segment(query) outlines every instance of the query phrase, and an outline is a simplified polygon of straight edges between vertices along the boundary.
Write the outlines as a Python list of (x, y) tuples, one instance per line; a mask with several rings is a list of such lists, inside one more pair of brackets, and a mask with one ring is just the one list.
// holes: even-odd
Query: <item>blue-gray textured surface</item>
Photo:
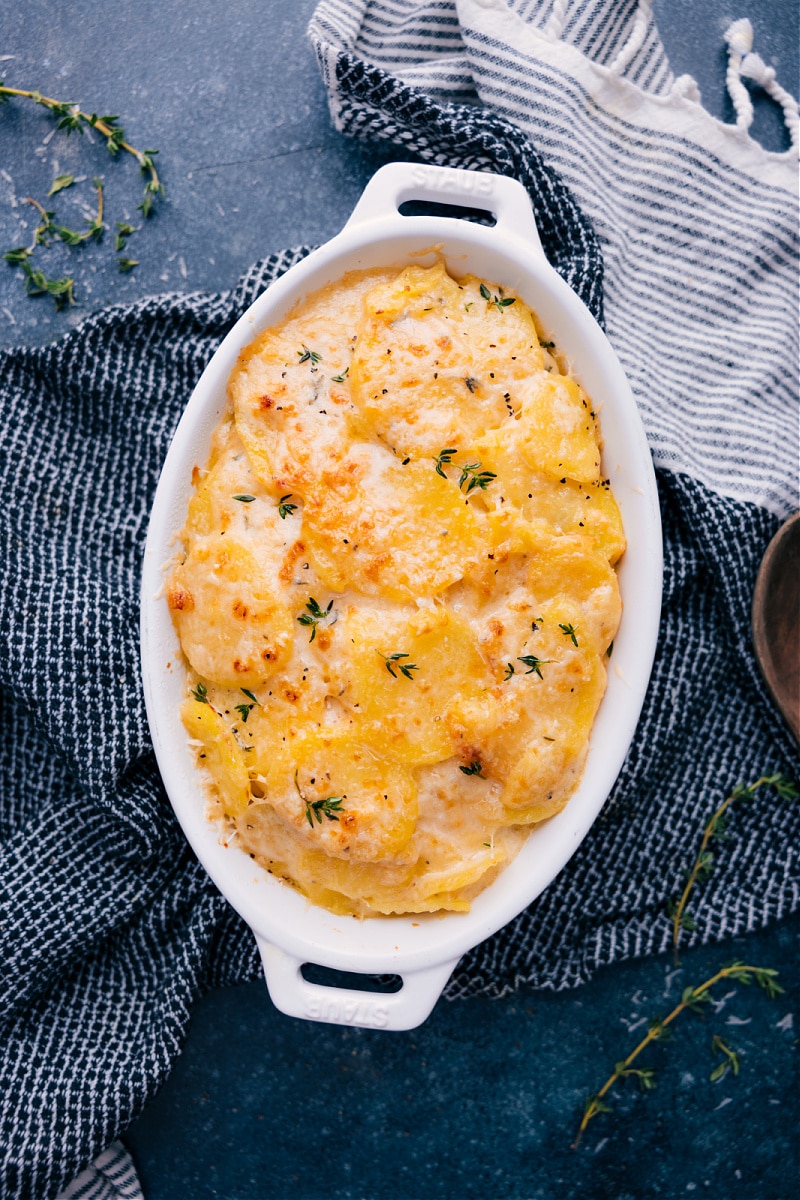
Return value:
[[(422, 1029), (401, 1036), (309, 1025), (277, 1015), (260, 983), (211, 994), (199, 1003), (185, 1052), (167, 1086), (128, 1134), (149, 1200), (179, 1197), (543, 1197), (745, 1196), (781, 1200), (792, 1194), (798, 1176), (796, 1035), (791, 1022), (800, 992), (797, 918), (739, 943), (689, 952), (679, 973), (664, 959), (611, 967), (577, 993), (442, 1003)], [(119, 112), (135, 146), (159, 146), (168, 199), (126, 251), (141, 263), (130, 276), (118, 275), (110, 246), (50, 250), (53, 274), (74, 267), (78, 307), (56, 315), (49, 301), (25, 298), (17, 271), (0, 268), (0, 344), (48, 342), (92, 308), (157, 292), (228, 288), (252, 261), (284, 245), (325, 240), (339, 229), (370, 173), (392, 153), (355, 145), (330, 130), (323, 90), (303, 32), (314, 0), (153, 2), (4, 1), (0, 10), (0, 77), (101, 111)], [(43, 197), (55, 173), (89, 176), (58, 199), (59, 217), (80, 226), (93, 173), (106, 176), (109, 221), (135, 219), (140, 183), (131, 161), (109, 162), (102, 146), (58, 135), (43, 144), (52, 127), (45, 112), (18, 102), (0, 109), (0, 249), (28, 241), (36, 222), (25, 196)], [(756, 29), (756, 47), (790, 90), (797, 92), (797, 5), (764, 0), (730, 9), (718, 0), (655, 3), (674, 68), (698, 77), (707, 107), (725, 121), (733, 115), (724, 91), (724, 29), (732, 18), (749, 14)], [(648, 1061), (659, 1068), (659, 1089), (641, 1098), (629, 1084), (612, 1116), (597, 1118), (578, 1152), (569, 1151), (584, 1097), (641, 1035), (647, 1017), (665, 1013), (685, 987), (735, 956), (780, 967), (787, 993), (771, 1004), (752, 989), (723, 988), (724, 1006), (702, 1020), (686, 1019), (669, 1046), (657, 1047)], [(743, 1053), (742, 1074), (709, 1084), (711, 1032), (719, 1032)], [(772, 105), (758, 103), (755, 130), (772, 148), (783, 148), (783, 134)]]

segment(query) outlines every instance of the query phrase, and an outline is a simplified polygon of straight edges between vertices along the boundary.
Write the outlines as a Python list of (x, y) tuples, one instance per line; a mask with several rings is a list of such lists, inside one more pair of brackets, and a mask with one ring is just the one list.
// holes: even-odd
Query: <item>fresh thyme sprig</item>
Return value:
[(13, 265), (20, 265), (25, 279), (25, 289), (27, 294), (32, 296), (49, 294), (55, 301), (56, 310), (60, 310), (68, 304), (74, 304), (74, 278), (67, 276), (57, 279), (48, 278), (40, 268), (33, 268), (26, 258)]
[(395, 671), (396, 667), (406, 679), (414, 681), (412, 673), (420, 668), (415, 664), (409, 663), (403, 663), (399, 660), (406, 659), (409, 657), (408, 653), (398, 652), (389, 655), (385, 655), (376, 649), (376, 652), (384, 661), (387, 670), (393, 678), (397, 678)]
[(720, 1052), (723, 1056), (723, 1060), (711, 1072), (709, 1076), (709, 1082), (717, 1082), (725, 1076), (729, 1069), (737, 1077), (741, 1064), (739, 1054), (727, 1045), (720, 1036), (715, 1034), (712, 1039), (711, 1048), (713, 1054)]
[(443, 467), (450, 464), (452, 460), (452, 456), (457, 453), (457, 448), (443, 448), (435, 460), (436, 467), (436, 471), (443, 479), (448, 479)]
[(518, 656), (518, 660), (524, 664), (529, 668), (526, 674), (535, 673), (542, 679), (541, 666), (550, 662), (552, 660), (545, 660), (533, 655), (526, 655), (524, 656)]
[(332, 796), (315, 801), (310, 801), (304, 795), (299, 785), (297, 768), (294, 774), (294, 784), (299, 796), (305, 807), (305, 817), (313, 830), (315, 818), (318, 824), (322, 824), (323, 815), (330, 821), (340, 821), (339, 813), (345, 797)]
[(481, 761), (477, 759), (472, 761), (467, 765), (460, 765), (459, 770), (467, 776), (475, 776), (481, 778), (486, 778), (482, 773), (483, 769)]
[(243, 703), (235, 706), (236, 711), (240, 714), (243, 723), (247, 722), (250, 713), (255, 706), (259, 706), (259, 701), (252, 691), (241, 687), (242, 693), (252, 702), (248, 703)]
[(798, 798), (798, 789), (795, 783), (779, 773), (770, 775), (764, 775), (749, 785), (737, 785), (726, 799), (715, 811), (706, 824), (698, 853), (693, 865), (687, 874), (685, 886), (679, 899), (668, 906), (668, 914), (672, 921), (673, 934), (672, 941), (676, 964), (678, 960), (678, 948), (682, 929), (693, 930), (697, 925), (686, 911), (689, 896), (695, 884), (708, 878), (713, 868), (713, 855), (708, 846), (713, 839), (725, 839), (727, 811), (735, 801), (751, 800), (761, 787), (773, 787), (781, 799), (789, 800)]
[(333, 609), (333, 599), (328, 603), (327, 608), (322, 609), (315, 598), (311, 597), (306, 604), (308, 611), (297, 618), (298, 622), (302, 625), (311, 627), (310, 643), (315, 640), (318, 624), (322, 621), (327, 619), (331, 625), (337, 621), (337, 615)]
[(74, 279), (68, 276), (58, 279), (49, 279), (41, 269), (32, 267), (30, 260), (35, 248), (40, 245), (47, 246), (54, 231), (52, 221), (55, 212), (46, 210), (36, 201), (31, 198), (26, 198), (40, 213), (40, 220), (34, 232), (32, 244), (28, 247), (19, 247), (5, 252), (2, 257), (10, 266), (21, 268), (24, 277), (26, 293), (33, 296), (47, 294), (54, 298), (57, 311), (67, 304), (74, 303)]
[(284, 519), (291, 514), (299, 507), (295, 504), (289, 503), (287, 502), (291, 500), (292, 494), (290, 493), (280, 497), (278, 504), (278, 508), (279, 518)]
[(313, 367), (322, 360), (321, 354), (308, 348), (304, 343), (302, 349), (297, 351), (299, 358), (299, 363), (310, 361)]
[(436, 472), (443, 478), (448, 479), (443, 467), (452, 464), (460, 471), (460, 477), (458, 481), (459, 488), (463, 489), (466, 483), (466, 493), (469, 494), (475, 488), (483, 490), (497, 477), (495, 473), (481, 470), (482, 463), (478, 462), (461, 465), (452, 463), (453, 457), (458, 451), (456, 447), (447, 447), (442, 449), (434, 461)]
[(52, 218), (56, 215), (54, 210), (47, 210), (37, 201), (31, 197), (26, 197), (25, 202), (33, 206), (40, 213), (40, 220), (34, 232), (34, 238), (28, 253), (32, 253), (35, 247), (39, 245), (48, 246), (50, 237), (56, 233)]
[(466, 482), (466, 493), (468, 494), (475, 488), (485, 490), (492, 481), (498, 477), (493, 472), (480, 470), (482, 464), (479, 462), (466, 464), (460, 468), (461, 472), (458, 485), (463, 489)]
[[(105, 226), (103, 222), (103, 187), (102, 180), (95, 176), (93, 183), (97, 191), (97, 213), (95, 218), (87, 222), (89, 228), (81, 233), (50, 221), (50, 231), (67, 245), (73, 247), (92, 240), (98, 241), (102, 239)], [(32, 203), (43, 212), (42, 208), (31, 198)], [(54, 214), (45, 214), (50, 216)]]
[(574, 646), (578, 647), (579, 643), (578, 642), (574, 625), (570, 623), (559, 623), (558, 627), (564, 635), (570, 638)]
[[(732, 979), (748, 986), (754, 979), (770, 999), (784, 991), (776, 981), (778, 972), (770, 968), (763, 968), (736, 961), (722, 968), (707, 980), (695, 987), (690, 986), (684, 989), (679, 1003), (665, 1018), (652, 1020), (645, 1036), (628, 1056), (615, 1064), (614, 1070), (600, 1089), (587, 1097), (582, 1119), (572, 1149), (577, 1148), (590, 1121), (599, 1114), (613, 1110), (604, 1102), (604, 1098), (617, 1081), (628, 1076), (636, 1076), (643, 1090), (649, 1090), (655, 1087), (654, 1068), (632, 1069), (632, 1065), (644, 1049), (653, 1042), (664, 1040), (668, 1035), (668, 1028), (682, 1012), (689, 1010), (698, 1012), (711, 1001), (710, 990), (723, 979)], [(732, 1054), (738, 1060), (736, 1055), (725, 1047), (725, 1051)]]
[(494, 304), (497, 308), (501, 313), (505, 308), (515, 303), (516, 298), (512, 297), (504, 297), (492, 294), (487, 286), (483, 283), (480, 284), (480, 293), (482, 297), (489, 305)]
[(44, 95), (38, 90), (27, 90), (8, 87), (0, 79), (0, 104), (7, 103), (12, 97), (28, 99), (48, 109), (57, 119), (57, 127), (68, 135), (73, 132), (84, 133), (86, 128), (94, 129), (105, 139), (108, 152), (115, 157), (120, 150), (130, 154), (137, 162), (146, 179), (143, 198), (138, 207), (146, 218), (151, 215), (154, 200), (164, 196), (164, 188), (154, 163), (154, 157), (158, 154), (157, 150), (138, 150), (127, 141), (117, 115), (105, 115), (89, 114), (82, 110), (77, 103), (61, 101)]
[(208, 697), (206, 685), (201, 681), (199, 681), (194, 689), (191, 689), (191, 694), (197, 702), (201, 703), (210, 704)]

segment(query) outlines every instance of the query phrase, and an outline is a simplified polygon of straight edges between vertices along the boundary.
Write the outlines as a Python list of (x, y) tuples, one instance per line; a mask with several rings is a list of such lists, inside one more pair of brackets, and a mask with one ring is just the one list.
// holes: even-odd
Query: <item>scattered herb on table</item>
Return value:
[(93, 183), (97, 192), (97, 214), (91, 221), (87, 221), (89, 228), (81, 232), (76, 231), (54, 222), (50, 222), (50, 231), (67, 245), (73, 247), (92, 240), (98, 241), (102, 239), (105, 226), (103, 222), (103, 186), (101, 178), (95, 177)]
[(69, 174), (64, 174), (56, 176), (47, 194), (47, 199), (61, 191), (73, 185), (75, 181), (74, 175)]
[[(634, 1068), (632, 1064), (650, 1043), (666, 1040), (669, 1026), (685, 1011), (701, 1012), (711, 1000), (710, 990), (721, 980), (728, 979), (749, 985), (754, 979), (770, 999), (784, 991), (776, 981), (777, 971), (736, 961), (726, 966), (698, 986), (685, 988), (680, 1001), (664, 1019), (657, 1018), (652, 1021), (645, 1036), (624, 1060), (617, 1062), (612, 1073), (600, 1089), (587, 1097), (582, 1119), (572, 1149), (577, 1148), (589, 1123), (596, 1115), (613, 1111), (604, 1099), (610, 1090), (619, 1080), (629, 1077), (636, 1077), (642, 1090), (650, 1090), (655, 1087), (655, 1071), (652, 1067)], [(734, 1056), (728, 1061), (738, 1060), (738, 1056), (726, 1046), (728, 1054)]]
[(712, 1055), (718, 1052), (723, 1055), (723, 1060), (711, 1072), (709, 1076), (709, 1082), (718, 1082), (731, 1070), (734, 1075), (738, 1075), (740, 1067), (740, 1058), (738, 1053), (728, 1046), (720, 1036), (715, 1034), (712, 1039), (711, 1045)]
[(79, 105), (69, 101), (61, 101), (45, 96), (39, 90), (27, 90), (8, 87), (0, 79), (0, 105), (14, 98), (28, 99), (46, 108), (57, 120), (57, 129), (62, 130), (68, 135), (73, 132), (84, 133), (87, 128), (94, 130), (105, 138), (108, 151), (114, 157), (121, 151), (133, 156), (146, 178), (143, 198), (138, 207), (146, 218), (150, 215), (154, 201), (164, 195), (164, 189), (153, 160), (159, 151), (151, 149), (140, 151), (126, 141), (124, 130), (118, 123), (120, 118), (116, 115), (87, 114)]
[(136, 232), (136, 227), (126, 222), (122, 222), (116, 221), (117, 232), (115, 239), (115, 251), (120, 252), (125, 248), (128, 239), (132, 234)]
[[(156, 150), (138, 150), (127, 141), (118, 116), (90, 114), (71, 101), (61, 101), (44, 95), (38, 90), (28, 90), (9, 87), (0, 79), (0, 106), (14, 99), (27, 99), (47, 109), (57, 122), (56, 128), (68, 135), (74, 132), (82, 134), (89, 128), (104, 137), (109, 154), (115, 156), (121, 151), (132, 156), (136, 160), (145, 179), (144, 194), (138, 207), (145, 218), (151, 215), (155, 201), (164, 196), (164, 188), (155, 165)], [(47, 294), (54, 298), (57, 310), (74, 301), (74, 278), (50, 279), (40, 267), (32, 267), (30, 259), (36, 247), (49, 245), (49, 239), (55, 237), (71, 248), (87, 243), (101, 240), (104, 233), (102, 181), (96, 176), (93, 181), (98, 194), (96, 216), (88, 220), (87, 230), (77, 231), (57, 222), (55, 211), (47, 210), (36, 200), (28, 197), (28, 202), (38, 209), (41, 218), (31, 246), (7, 251), (3, 256), (7, 263), (22, 270), (27, 294), (33, 296)], [(60, 174), (55, 177), (47, 194), (47, 198), (57, 195), (78, 182), (72, 174)], [(134, 226), (125, 222), (117, 222), (116, 251), (122, 250), (128, 237), (136, 231)], [(122, 258), (117, 260), (120, 273), (128, 273), (138, 265), (138, 260)]]
[(68, 276), (57, 279), (51, 279), (39, 268), (33, 268), (27, 260), (23, 260), (20, 264), (25, 278), (26, 293), (32, 296), (47, 294), (54, 298), (56, 310), (62, 309), (65, 305), (74, 303), (74, 279)]
[[(668, 1027), (685, 1011), (701, 1012), (711, 1001), (711, 989), (725, 978), (747, 986), (755, 980), (771, 1000), (785, 990), (776, 982), (778, 973), (775, 969), (735, 961), (723, 967), (700, 985), (683, 989), (680, 1001), (665, 1018), (651, 1021), (646, 1035), (624, 1060), (617, 1062), (612, 1073), (601, 1088), (588, 1096), (577, 1135), (571, 1146), (577, 1147), (589, 1122), (597, 1115), (612, 1111), (604, 1098), (619, 1080), (629, 1077), (636, 1077), (642, 1090), (651, 1090), (655, 1085), (655, 1070), (650, 1067), (633, 1067), (633, 1063), (647, 1046), (668, 1037)], [(727, 810), (735, 801), (752, 799), (758, 789), (771, 786), (782, 799), (795, 799), (799, 795), (797, 786), (780, 773), (762, 776), (750, 785), (738, 785), (706, 823), (700, 848), (679, 901), (668, 910), (673, 924), (673, 944), (676, 956), (682, 928), (692, 929), (696, 925), (686, 912), (688, 897), (695, 883), (709, 875), (713, 860), (707, 846), (712, 839), (723, 837)], [(724, 1058), (711, 1070), (709, 1082), (717, 1082), (729, 1072), (738, 1076), (740, 1065), (739, 1054), (717, 1035), (713, 1036), (711, 1046), (712, 1054), (721, 1054)]]

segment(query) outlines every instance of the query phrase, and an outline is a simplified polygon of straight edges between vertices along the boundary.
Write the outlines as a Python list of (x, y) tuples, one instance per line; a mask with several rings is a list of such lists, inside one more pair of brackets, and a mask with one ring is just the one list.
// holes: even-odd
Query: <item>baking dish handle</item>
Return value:
[(402, 989), (393, 993), (376, 993), (321, 985), (307, 981), (300, 972), (305, 962), (256, 935), (270, 997), (277, 1008), (288, 1016), (321, 1022), (375, 1029), (399, 1031), (413, 1029), (422, 1023), (430, 1014), (459, 959), (402, 975)]
[(391, 163), (382, 167), (372, 176), (347, 223), (346, 229), (374, 220), (398, 215), (400, 205), (412, 201), (423, 201), (489, 211), (495, 216), (497, 231), (520, 238), (532, 244), (532, 248), (544, 257), (543, 251), (529, 195), (523, 185), (513, 178), (491, 173), (423, 164)]

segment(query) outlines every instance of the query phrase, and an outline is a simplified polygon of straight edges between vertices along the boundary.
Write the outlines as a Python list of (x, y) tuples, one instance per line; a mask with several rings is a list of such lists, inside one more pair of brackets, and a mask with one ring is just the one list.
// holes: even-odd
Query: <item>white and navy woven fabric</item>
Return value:
[[(643, 413), (658, 469), (666, 547), (664, 606), (656, 667), (635, 742), (603, 815), (560, 877), (523, 915), (461, 960), (446, 995), (503, 994), (520, 984), (561, 989), (584, 982), (600, 964), (665, 948), (671, 935), (666, 914), (705, 817), (735, 784), (774, 771), (798, 774), (797, 751), (762, 687), (749, 636), (749, 610), (757, 564), (779, 522), (796, 504), (795, 292), (795, 205), (789, 156), (767, 155), (748, 140), (746, 106), (738, 132), (705, 117), (686, 81), (673, 81), (645, 3), (430, 2), (331, 0), (320, 6), (311, 30), (338, 127), (357, 136), (390, 139), (404, 156), (515, 175), (531, 191), (548, 257), (600, 319), (626, 365)], [(96, 1200), (137, 1193), (113, 1142), (161, 1084), (180, 1050), (194, 999), (208, 988), (257, 977), (260, 967), (251, 935), (218, 894), (184, 843), (159, 781), (146, 724), (138, 662), (138, 577), (149, 508), (169, 439), (196, 380), (222, 336), (262, 288), (306, 252), (298, 248), (254, 266), (236, 290), (222, 296), (165, 296), (95, 314), (53, 347), (0, 353), (0, 417), (3, 547), (0, 630), (0, 1195), (53, 1198), (65, 1187)], [(754, 929), (796, 908), (800, 889), (800, 810), (763, 791), (734, 813), (724, 853), (696, 901), (697, 942)], [(732, 50), (732, 84), (759, 72), (741, 27)], [(790, 101), (762, 71), (761, 81), (792, 114)]]

